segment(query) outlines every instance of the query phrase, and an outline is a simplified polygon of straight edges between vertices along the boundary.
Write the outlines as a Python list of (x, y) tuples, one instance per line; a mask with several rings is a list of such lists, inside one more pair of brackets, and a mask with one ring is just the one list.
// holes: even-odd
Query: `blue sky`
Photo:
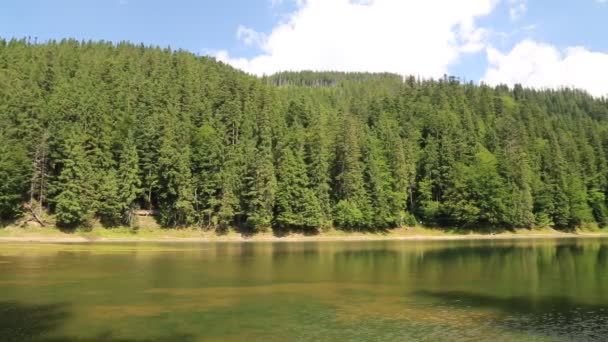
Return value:
[(172, 0), (3, 0), (0, 4), (0, 37), (31, 37), (39, 40), (70, 38), (134, 42), (188, 50), (197, 54), (210, 54), (249, 72), (258, 74), (269, 73), (284, 69), (325, 69), (355, 71), (386, 71), (430, 77), (438, 77), (445, 72), (470, 80), (491, 83), (517, 83), (537, 87), (577, 86), (599, 96), (608, 94), (608, 38), (608, 1), (596, 0), (302, 0), (229, 0), (216, 1)]

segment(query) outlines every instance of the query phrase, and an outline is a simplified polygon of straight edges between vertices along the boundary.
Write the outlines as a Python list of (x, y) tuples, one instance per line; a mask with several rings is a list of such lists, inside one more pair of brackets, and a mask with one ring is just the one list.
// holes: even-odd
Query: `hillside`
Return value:
[(559, 229), (608, 224), (606, 197), (608, 189), (608, 102), (577, 90), (537, 90), (464, 84), (453, 78), (423, 81), (390, 74), (288, 72), (258, 79), (209, 58), (185, 52), (123, 43), (61, 41), (35, 45), (25, 40), (0, 41), (0, 216), (6, 223), (33, 214), (64, 227), (84, 226), (98, 219), (107, 227), (134, 224), (136, 210), (152, 210), (162, 227), (192, 226), (221, 229), (236, 226), (255, 231), (272, 229), (309, 229), (332, 226), (345, 229), (374, 230), (417, 224), (476, 228), (487, 226), (514, 227), (548, 226)]

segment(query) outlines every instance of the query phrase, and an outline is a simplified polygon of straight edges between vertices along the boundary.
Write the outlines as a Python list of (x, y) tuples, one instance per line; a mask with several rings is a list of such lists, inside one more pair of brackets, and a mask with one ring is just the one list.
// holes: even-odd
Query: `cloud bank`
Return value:
[(594, 96), (608, 96), (608, 54), (590, 51), (583, 47), (570, 47), (561, 51), (554, 46), (529, 40), (524, 40), (516, 45), (510, 52), (504, 54), (493, 48), (487, 48), (489, 66), (482, 80), (489, 84), (512, 84), (519, 83), (525, 86), (537, 88), (550, 88), (571, 87), (584, 89)]
[(457, 61), (461, 54), (482, 51), (485, 47), (488, 32), (475, 24), (476, 19), (491, 14), (498, 0), (470, 0), (466, 1), (436, 0), (297, 0), (297, 10), (290, 14), (268, 34), (263, 34), (246, 27), (239, 27), (238, 38), (246, 45), (254, 45), (260, 48), (261, 54), (252, 58), (236, 58), (223, 51), (216, 52), (217, 59), (254, 74), (270, 74), (278, 71), (311, 69), (316, 70), (387, 72), (417, 75), (424, 77), (439, 77), (448, 72), (448, 66)]
[[(510, 51), (502, 52), (491, 46), (491, 30), (480, 26), (478, 21), (501, 8), (512, 22), (518, 21), (527, 10), (527, 0), (470, 0), (463, 1), (447, 0), (270, 0), (274, 7), (284, 1), (293, 1), (297, 8), (266, 34), (244, 26), (239, 26), (236, 33), (238, 39), (243, 45), (256, 48), (262, 52), (251, 58), (233, 57), (225, 50), (214, 53), (216, 58), (252, 74), (266, 75), (281, 71), (314, 70), (387, 72), (431, 78), (437, 78), (449, 73), (449, 67), (457, 62), (465, 54), (486, 52), (489, 65), (478, 65), (485, 73), (481, 81), (490, 84), (520, 84), (537, 88), (575, 87), (585, 89), (595, 96), (606, 96), (608, 92), (608, 53), (595, 52), (582, 47), (572, 47), (561, 50), (551, 45), (531, 40), (524, 40), (516, 44)], [(521, 28), (528, 33), (536, 27), (533, 22)], [(505, 6), (497, 6), (501, 1)]]

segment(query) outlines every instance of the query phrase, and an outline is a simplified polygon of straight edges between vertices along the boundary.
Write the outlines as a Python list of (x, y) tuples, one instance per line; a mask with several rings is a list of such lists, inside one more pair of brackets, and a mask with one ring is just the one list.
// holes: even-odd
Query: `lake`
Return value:
[(34, 244), (0, 243), (0, 341), (209, 341), (324, 341), (328, 340), (373, 341), (570, 341), (606, 340), (608, 334), (608, 239), (543, 240), (395, 241), (242, 243)]

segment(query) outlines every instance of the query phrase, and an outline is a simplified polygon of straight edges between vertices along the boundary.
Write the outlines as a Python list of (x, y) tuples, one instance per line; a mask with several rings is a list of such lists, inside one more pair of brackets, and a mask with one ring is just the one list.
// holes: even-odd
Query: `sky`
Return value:
[(1, 0), (0, 5), (0, 37), (7, 39), (28, 37), (39, 42), (69, 38), (85, 40), (129, 41), (136, 43), (187, 50), (198, 55), (209, 55), (252, 74), (261, 75), (287, 70), (316, 70), (390, 72), (427, 78), (437, 78), (447, 74), (469, 81), (512, 85), (517, 83), (536, 88), (558, 88), (566, 86), (585, 89), (594, 96), (608, 96), (608, 0), (215, 0)]

